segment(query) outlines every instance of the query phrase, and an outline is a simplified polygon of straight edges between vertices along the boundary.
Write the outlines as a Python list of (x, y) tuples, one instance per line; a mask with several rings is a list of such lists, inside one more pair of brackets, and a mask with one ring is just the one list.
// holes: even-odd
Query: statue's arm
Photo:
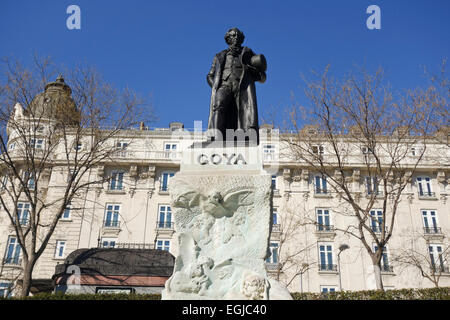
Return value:
[(214, 80), (215, 73), (215, 69), (217, 58), (218, 57), (214, 57), (211, 68), (207, 75), (207, 81), (210, 87), (212, 87)]
[[(259, 81), (257, 82), (264, 83), (266, 80), (266, 73), (263, 71), (257, 69), (249, 64), (247, 67), (252, 76), (254, 80), (255, 81)], [(250, 49), (249, 48), (250, 56), (251, 57), (252, 57), (256, 54)]]

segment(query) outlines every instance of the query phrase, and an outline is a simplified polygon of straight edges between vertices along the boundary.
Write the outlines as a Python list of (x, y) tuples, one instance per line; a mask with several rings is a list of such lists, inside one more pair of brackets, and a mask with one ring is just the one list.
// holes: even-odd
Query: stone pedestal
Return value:
[(268, 277), (265, 268), (265, 260), (268, 254), (271, 220), (271, 177), (262, 170), (261, 152), (258, 146), (236, 146), (221, 147), (193, 148), (186, 152), (183, 158), (180, 170), (171, 181), (171, 199), (179, 245), (179, 254), (176, 258), (173, 275), (166, 283), (161, 299), (292, 299), (288, 291), (275, 281)]

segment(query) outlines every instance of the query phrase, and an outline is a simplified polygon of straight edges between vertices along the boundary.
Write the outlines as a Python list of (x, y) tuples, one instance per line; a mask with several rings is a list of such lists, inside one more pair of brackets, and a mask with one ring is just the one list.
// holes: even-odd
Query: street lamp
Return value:
[(350, 248), (349, 245), (345, 244), (341, 244), (338, 249), (339, 249), (338, 258), (339, 277), (339, 287), (340, 291), (342, 291), (341, 274), (340, 259), (340, 255), (342, 252), (343, 251)]

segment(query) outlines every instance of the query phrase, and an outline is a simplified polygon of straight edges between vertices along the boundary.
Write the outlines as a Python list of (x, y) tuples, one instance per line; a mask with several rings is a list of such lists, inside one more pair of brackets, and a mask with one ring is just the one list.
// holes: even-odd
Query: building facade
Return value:
[[(170, 202), (170, 180), (179, 171), (182, 152), (195, 142), (206, 138), (205, 133), (186, 130), (181, 123), (171, 123), (169, 127), (150, 129), (143, 127), (115, 136), (113, 142), (117, 149), (113, 156), (91, 170), (87, 179), (109, 178), (101, 185), (89, 186), (66, 208), (46, 249), (36, 264), (33, 274), (33, 279), (51, 279), (58, 264), (62, 264), (67, 256), (76, 250), (90, 248), (125, 248), (166, 250), (177, 256), (177, 237)], [(361, 290), (374, 289), (372, 264), (366, 250), (358, 239), (342, 231), (353, 222), (352, 218), (341, 211), (342, 199), (330, 190), (326, 180), (303, 162), (291, 160), (283, 153), (283, 145), (276, 131), (269, 126), (260, 128), (261, 140), (260, 146), (265, 170), (272, 175), (273, 199), (273, 221), (267, 268), (270, 273), (286, 284), (291, 292), (325, 292), (341, 290)], [(385, 249), (382, 262), (382, 276), (385, 289), (433, 287), (433, 283), (421, 274), (417, 267), (396, 262), (396, 253), (407, 247), (413, 247), (416, 252), (432, 262), (432, 267), (439, 271), (439, 286), (450, 286), (449, 262), (445, 253), (449, 251), (450, 220), (449, 187), (450, 175), (450, 156), (448, 144), (440, 142), (434, 145), (420, 164), (402, 196), (392, 238)], [(3, 256), (0, 272), (0, 294), (7, 295), (7, 289), (18, 282), (22, 268), (21, 253), (11, 223), (0, 211), (0, 252)], [(67, 169), (54, 167), (44, 178), (47, 182), (39, 184), (45, 189), (44, 197), (57, 197), (67, 181)], [(355, 165), (348, 168), (354, 182), (353, 192), (360, 192), (363, 201), (376, 187), (366, 177), (363, 169)], [(18, 202), (18, 210), (22, 210), (24, 220), (29, 202)], [(374, 204), (373, 215), (376, 221), (381, 201)], [(436, 150), (440, 150), (438, 163), (433, 160)], [(45, 143), (45, 133), (36, 143)], [(364, 150), (360, 149), (354, 152), (363, 154)], [(414, 157), (413, 147), (409, 152)], [(319, 147), (318, 152), (326, 152)]]

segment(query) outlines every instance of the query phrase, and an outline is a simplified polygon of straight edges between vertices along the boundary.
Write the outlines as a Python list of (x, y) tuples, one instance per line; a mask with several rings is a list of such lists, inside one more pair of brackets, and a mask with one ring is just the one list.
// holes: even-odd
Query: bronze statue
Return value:
[[(266, 78), (265, 72), (267, 67), (264, 55), (255, 55), (251, 49), (247, 47), (242, 47), (244, 36), (243, 32), (236, 28), (232, 28), (225, 35), (225, 40), (229, 48), (216, 54), (213, 60), (211, 68), (207, 76), (207, 82), (212, 88), (208, 129), (217, 129), (221, 134), (224, 141), (226, 137), (226, 129), (243, 130), (247, 135), (252, 129), (256, 134), (257, 144), (259, 140), (259, 130), (257, 104), (255, 86), (255, 81), (265, 82)], [(218, 140), (218, 132), (210, 140)]]

